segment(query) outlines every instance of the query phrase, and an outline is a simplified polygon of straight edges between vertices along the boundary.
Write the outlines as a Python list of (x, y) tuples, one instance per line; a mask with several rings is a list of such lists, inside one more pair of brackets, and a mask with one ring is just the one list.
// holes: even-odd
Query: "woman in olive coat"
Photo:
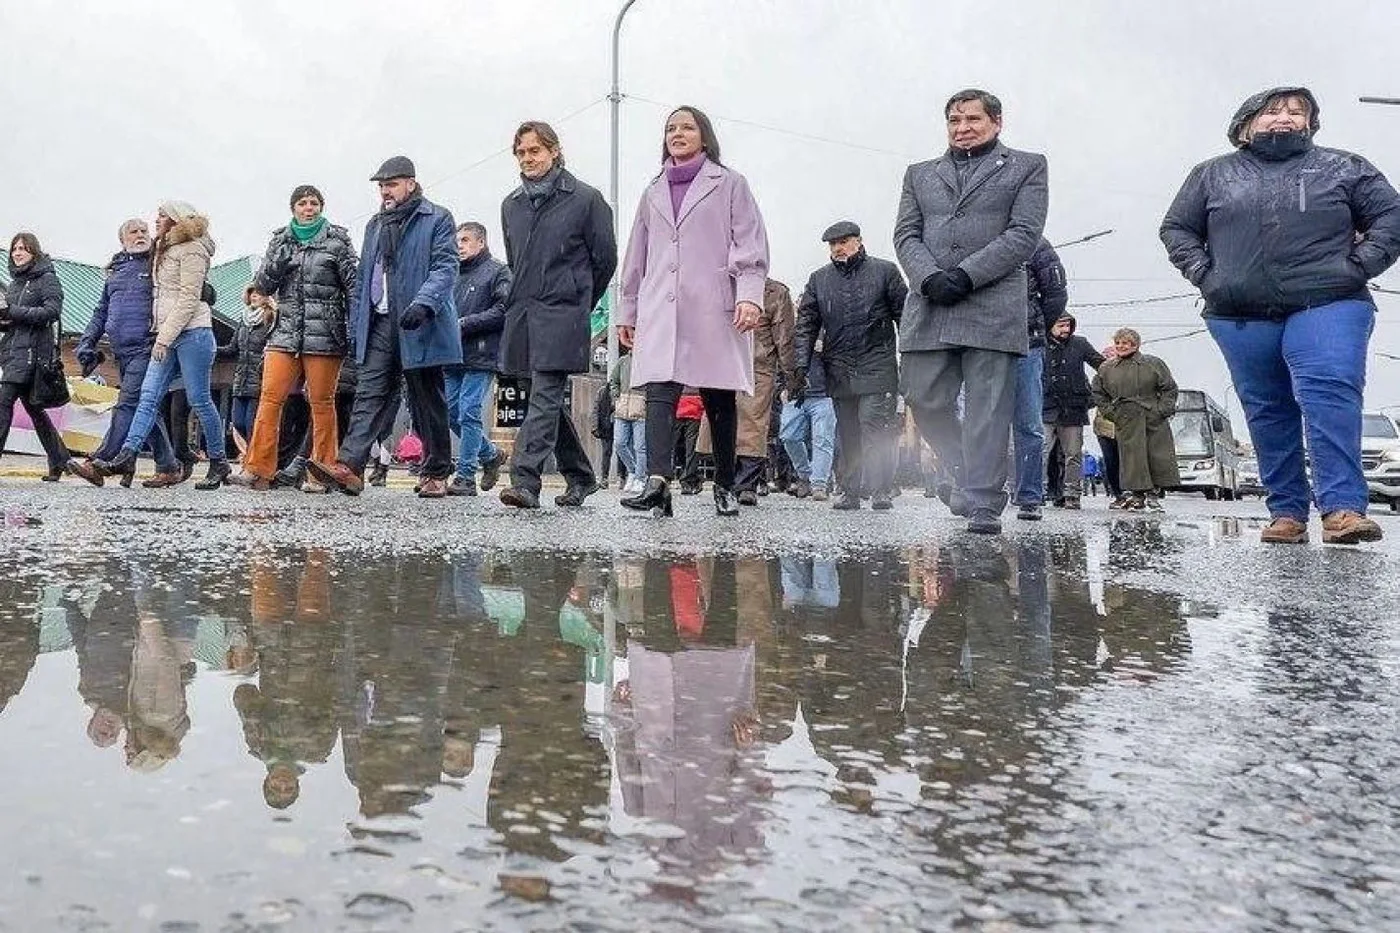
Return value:
[(1114, 334), (1115, 358), (1105, 361), (1099, 368), (1092, 384), (1094, 401), (1101, 415), (1113, 424), (1119, 452), (1120, 483), (1127, 498), (1122, 508), (1129, 510), (1161, 511), (1158, 491), (1180, 485), (1180, 479), (1170, 419), (1176, 410), (1178, 387), (1166, 363), (1161, 359), (1140, 352), (1141, 338), (1136, 331), (1124, 327)]

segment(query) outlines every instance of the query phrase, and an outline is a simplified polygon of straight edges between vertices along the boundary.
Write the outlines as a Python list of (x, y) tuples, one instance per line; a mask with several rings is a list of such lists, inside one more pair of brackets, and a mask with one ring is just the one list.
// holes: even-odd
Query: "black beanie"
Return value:
[(321, 204), (324, 209), (325, 203), (325, 199), (321, 192), (314, 185), (304, 184), (296, 187), (293, 191), (290, 198), (290, 206), (293, 210), (297, 202), (304, 197), (311, 196), (315, 197)]

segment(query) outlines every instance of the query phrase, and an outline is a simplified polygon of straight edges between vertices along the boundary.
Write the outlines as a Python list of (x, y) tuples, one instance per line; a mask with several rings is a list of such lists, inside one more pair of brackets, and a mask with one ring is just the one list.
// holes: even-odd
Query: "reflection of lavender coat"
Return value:
[(753, 391), (753, 354), (751, 338), (733, 330), (733, 313), (739, 300), (762, 306), (768, 266), (768, 243), (761, 214), (743, 175), (707, 161), (689, 188), (676, 218), (664, 172), (647, 189), (639, 205), (623, 265), (622, 298), (614, 323), (636, 327), (632, 385), (672, 381), (696, 387)]

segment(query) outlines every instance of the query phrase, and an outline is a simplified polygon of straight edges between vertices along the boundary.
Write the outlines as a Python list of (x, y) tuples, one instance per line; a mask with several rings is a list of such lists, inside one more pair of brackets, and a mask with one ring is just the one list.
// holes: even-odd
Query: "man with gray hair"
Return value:
[[(912, 285), (900, 327), (903, 393), (919, 428), (939, 459), (938, 494), (955, 514), (969, 518), (969, 532), (1000, 534), (1000, 514), (1006, 505), (1007, 451), (1014, 407), (1016, 360), (1028, 352), (1026, 265), (1041, 238), (1048, 208), (1047, 162), (1043, 155), (1010, 149), (998, 139), (1003, 125), (1001, 101), (987, 91), (971, 89), (955, 93), (944, 108), (949, 147), (945, 155), (907, 168), (894, 233), (897, 256)], [(960, 394), (964, 399), (964, 417), (957, 414)]]

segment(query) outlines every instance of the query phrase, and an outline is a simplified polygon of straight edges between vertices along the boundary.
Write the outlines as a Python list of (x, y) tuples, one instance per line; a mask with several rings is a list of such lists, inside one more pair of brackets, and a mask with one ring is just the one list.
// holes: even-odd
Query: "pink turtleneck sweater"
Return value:
[(665, 164), (665, 174), (668, 182), (674, 218), (679, 221), (679, 212), (687, 191), (707, 160), (702, 151), (685, 162), (677, 163), (672, 159)]

